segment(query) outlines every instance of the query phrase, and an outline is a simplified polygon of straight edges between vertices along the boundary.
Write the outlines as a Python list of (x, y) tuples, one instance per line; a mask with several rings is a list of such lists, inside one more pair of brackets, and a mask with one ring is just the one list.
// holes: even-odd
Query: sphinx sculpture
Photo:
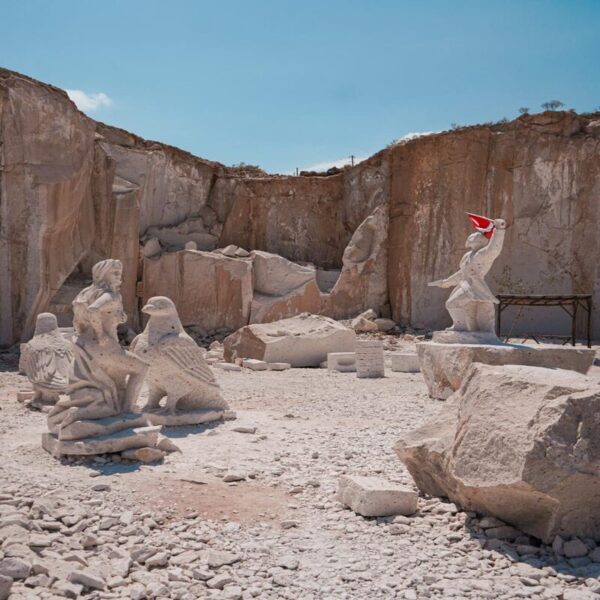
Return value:
[(30, 341), (22, 346), (20, 363), (34, 390), (34, 395), (30, 405), (37, 408), (54, 405), (59, 399), (59, 394), (67, 392), (69, 381), (69, 376), (73, 359), (73, 353), (72, 344), (63, 337), (59, 330), (56, 316), (51, 313), (40, 313), (37, 317), (34, 335)]
[[(148, 401), (143, 409), (151, 423), (165, 425), (189, 425), (227, 418), (234, 418), (221, 394), (220, 387), (205, 359), (204, 352), (184, 330), (180, 320), (174, 303), (165, 296), (151, 297), (141, 311), (150, 316), (145, 329), (131, 344), (131, 351), (142, 360), (150, 364), (146, 377), (148, 389)], [(164, 397), (164, 408), (160, 405)]]
[(95, 264), (92, 271), (93, 283), (78, 294), (73, 303), (75, 333), (72, 344), (74, 359), (67, 390), (68, 396), (60, 399), (48, 415), (49, 433), (43, 435), (43, 448), (56, 455), (71, 454), (96, 454), (157, 445), (160, 427), (148, 427), (148, 420), (143, 414), (135, 412), (135, 406), (148, 366), (146, 362), (120, 346), (117, 335), (117, 326), (126, 321), (120, 290), (123, 265), (118, 260), (108, 259)]
[(481, 230), (468, 236), (465, 245), (468, 251), (461, 259), (459, 270), (445, 279), (435, 281), (428, 284), (429, 286), (444, 287), (455, 287), (445, 304), (454, 324), (447, 329), (433, 333), (433, 341), (449, 343), (499, 343), (495, 330), (495, 306), (498, 302), (486, 283), (485, 278), (502, 249), (507, 225), (503, 219), (494, 219), (485, 232), (490, 235), (489, 239)]

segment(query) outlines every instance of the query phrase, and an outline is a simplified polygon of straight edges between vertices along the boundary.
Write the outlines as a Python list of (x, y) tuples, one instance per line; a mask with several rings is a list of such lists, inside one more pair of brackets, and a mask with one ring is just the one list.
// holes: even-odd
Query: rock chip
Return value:
[(568, 558), (575, 558), (587, 556), (589, 549), (580, 539), (576, 538), (569, 541), (564, 542), (563, 547), (563, 554)]
[(164, 459), (165, 453), (160, 449), (153, 447), (146, 447), (142, 448), (139, 448), (127, 450), (121, 453), (121, 457), (126, 460), (137, 461), (148, 464), (151, 463), (160, 462)]
[(97, 573), (90, 569), (78, 569), (70, 572), (67, 578), (70, 583), (82, 585), (84, 588), (102, 590), (106, 589), (106, 581)]
[(0, 560), (0, 575), (6, 576), (18, 580), (27, 578), (30, 574), (32, 569), (32, 564), (26, 560), (16, 557), (10, 557)]
[(13, 582), (13, 578), (5, 575), (0, 575), (0, 600), (8, 600)]
[(223, 589), (227, 584), (234, 583), (234, 579), (230, 575), (224, 574), (219, 574), (212, 578), (207, 581), (206, 584), (209, 588), (214, 589)]

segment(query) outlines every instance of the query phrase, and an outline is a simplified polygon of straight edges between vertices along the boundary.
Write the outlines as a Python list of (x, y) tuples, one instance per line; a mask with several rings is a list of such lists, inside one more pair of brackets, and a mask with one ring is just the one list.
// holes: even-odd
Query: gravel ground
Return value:
[[(428, 398), (420, 375), (389, 372), (383, 380), (358, 380), (354, 374), (331, 373), (321, 369), (294, 369), (283, 372), (215, 372), (238, 420), (206, 427), (172, 429), (165, 432), (183, 451), (168, 455), (163, 464), (116, 463), (101, 457), (92, 462), (58, 461), (41, 450), (40, 435), (45, 429), (45, 416), (16, 402), (16, 390), (29, 388), (26, 379), (10, 369), (0, 373), (0, 440), (3, 460), (0, 464), (0, 572), (15, 576), (10, 600), (64, 598), (251, 599), (490, 598), (527, 598), (577, 600), (600, 597), (600, 551), (591, 540), (584, 540), (585, 556), (566, 559), (557, 544), (554, 549), (517, 532), (509, 542), (486, 536), (486, 531), (502, 531), (497, 522), (458, 510), (453, 504), (420, 496), (418, 513), (410, 517), (367, 519), (354, 514), (334, 500), (340, 474), (378, 475), (413, 487), (412, 480), (392, 450), (401, 433), (418, 426), (439, 409), (440, 403)], [(242, 426), (253, 433), (236, 432)]]

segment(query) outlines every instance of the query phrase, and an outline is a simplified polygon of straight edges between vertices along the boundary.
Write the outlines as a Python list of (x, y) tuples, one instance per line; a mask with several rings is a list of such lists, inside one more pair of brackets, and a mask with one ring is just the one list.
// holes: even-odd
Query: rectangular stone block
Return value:
[(343, 372), (356, 372), (356, 353), (352, 352), (336, 352), (334, 353), (328, 353), (327, 358), (327, 366), (328, 370)]
[(244, 359), (242, 363), (243, 367), (250, 369), (254, 371), (263, 371), (268, 369), (268, 363), (264, 361), (256, 359), (248, 358), (250, 359)]
[(370, 517), (401, 515), (411, 515), (417, 510), (418, 496), (415, 491), (377, 477), (354, 476), (344, 475), (340, 477), (338, 491), (338, 500), (360, 515)]
[(383, 346), (383, 342), (375, 340), (360, 340), (356, 342), (356, 370), (358, 378), (379, 378), (385, 376), (385, 368)]
[(391, 355), (391, 371), (398, 372), (415, 373), (420, 371), (419, 361), (417, 353), (402, 352), (404, 353), (395, 353)]
[(291, 364), (286, 362), (274, 362), (272, 363), (268, 363), (268, 366), (269, 370), (274, 371), (282, 371), (287, 370), (291, 368)]

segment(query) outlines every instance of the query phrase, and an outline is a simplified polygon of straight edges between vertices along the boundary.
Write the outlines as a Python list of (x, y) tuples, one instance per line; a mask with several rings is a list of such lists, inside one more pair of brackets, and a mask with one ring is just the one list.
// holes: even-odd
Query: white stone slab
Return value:
[(218, 362), (213, 364), (213, 366), (221, 369), (225, 371), (235, 372), (237, 371), (241, 371), (242, 367), (238, 365), (226, 362)]
[(415, 491), (377, 477), (369, 477), (344, 475), (340, 477), (338, 491), (338, 500), (358, 514), (368, 517), (399, 515), (411, 515), (417, 510), (418, 496)]
[(268, 369), (271, 371), (282, 371), (287, 370), (291, 368), (291, 364), (286, 362), (274, 362), (272, 363), (268, 363)]
[(250, 359), (243, 359), (242, 366), (246, 368), (250, 369), (254, 371), (263, 371), (268, 370), (268, 363), (257, 359), (248, 358)]
[(379, 378), (385, 376), (385, 367), (383, 346), (383, 342), (376, 340), (358, 340), (356, 343), (356, 370), (358, 378)]
[(590, 369), (595, 357), (595, 351), (587, 348), (572, 348), (555, 345), (542, 344), (534, 346), (515, 344), (496, 344), (492, 345), (476, 344), (454, 344), (431, 342), (422, 342), (417, 344), (417, 350), (421, 370), (431, 397), (438, 399), (446, 399), (459, 388), (471, 364), (475, 362), (491, 365), (524, 365), (571, 370), (584, 374)]

